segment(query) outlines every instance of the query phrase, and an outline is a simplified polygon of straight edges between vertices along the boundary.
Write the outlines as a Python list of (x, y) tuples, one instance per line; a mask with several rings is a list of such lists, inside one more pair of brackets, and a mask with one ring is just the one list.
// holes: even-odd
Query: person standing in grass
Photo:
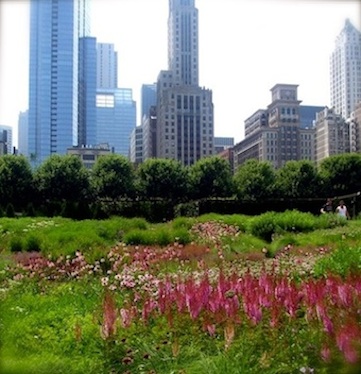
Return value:
[(343, 200), (340, 200), (339, 204), (336, 209), (335, 211), (337, 215), (346, 219), (350, 219), (350, 216), (347, 209), (346, 205), (345, 205)]
[(330, 198), (328, 198), (326, 202), (322, 207), (321, 209), (321, 213), (332, 213), (333, 211), (332, 203), (332, 199)]

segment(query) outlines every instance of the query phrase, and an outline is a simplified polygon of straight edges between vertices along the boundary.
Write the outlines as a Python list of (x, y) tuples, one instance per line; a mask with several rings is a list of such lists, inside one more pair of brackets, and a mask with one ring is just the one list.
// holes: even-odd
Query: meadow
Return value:
[(87, 220), (79, 221), (58, 217), (46, 218), (42, 217), (0, 218), (0, 372), (5, 374), (142, 373), (216, 374), (221, 373), (336, 373), (355, 374), (360, 372), (361, 360), (361, 219), (343, 220), (330, 213), (318, 216), (293, 210), (280, 213), (270, 212), (257, 216), (208, 214), (195, 218), (180, 217), (160, 224), (152, 224), (140, 218), (129, 219), (114, 217), (104, 220)]

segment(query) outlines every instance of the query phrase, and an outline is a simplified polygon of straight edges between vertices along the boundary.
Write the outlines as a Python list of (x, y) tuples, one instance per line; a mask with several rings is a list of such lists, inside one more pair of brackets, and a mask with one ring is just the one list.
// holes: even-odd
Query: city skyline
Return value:
[[(301, 1), (288, 2), (280, 0), (275, 1), (247, 0), (239, 1), (231, 0), (196, 0), (196, 6), (200, 13), (199, 40), (200, 53), (199, 84), (213, 91), (215, 127), (215, 136), (234, 137), (237, 142), (244, 138), (244, 121), (257, 110), (266, 107), (271, 101), (270, 89), (277, 83), (298, 84), (300, 97), (305, 105), (330, 105), (329, 59), (337, 36), (340, 32), (347, 17), (360, 31), (360, 5), (358, 1), (334, 2), (320, 1), (312, 3)], [(118, 54), (118, 86), (132, 89), (138, 112), (137, 125), (141, 125), (139, 113), (141, 108), (140, 94), (142, 84), (151, 84), (155, 82), (160, 71), (167, 68), (167, 36), (168, 2), (164, 0), (92, 0), (91, 25), (91, 36), (97, 37), (97, 43), (112, 43)], [(28, 109), (28, 67), (29, 63), (28, 38), (28, 2), (3, 0), (0, 4), (1, 8), (0, 19), (0, 79), (1, 83), (0, 100), (0, 124), (13, 127), (14, 132), (14, 143), (17, 144), (17, 124), (19, 112)], [(225, 23), (218, 22), (221, 11), (225, 11)]]

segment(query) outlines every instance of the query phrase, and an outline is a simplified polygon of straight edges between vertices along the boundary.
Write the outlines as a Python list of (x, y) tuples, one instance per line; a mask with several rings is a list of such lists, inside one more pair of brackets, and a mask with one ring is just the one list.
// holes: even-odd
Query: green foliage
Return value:
[(174, 219), (171, 224), (172, 224), (173, 229), (184, 228), (188, 230), (193, 226), (196, 221), (196, 219), (187, 217), (178, 217)]
[(229, 162), (218, 156), (212, 156), (214, 157), (203, 158), (199, 160), (191, 166), (190, 171), (193, 189), (192, 193), (195, 198), (222, 197), (227, 197), (233, 195), (233, 180)]
[(185, 244), (190, 243), (191, 239), (189, 231), (185, 228), (179, 227), (173, 229), (168, 225), (156, 225), (153, 229), (149, 230), (145, 230), (135, 229), (125, 233), (122, 240), (125, 244), (132, 245), (154, 245), (165, 246), (172, 243), (177, 242), (181, 244)]
[(31, 168), (29, 162), (24, 156), (10, 155), (5, 155), (0, 157), (0, 205), (5, 205), (9, 203), (20, 209), (27, 204), (32, 196), (33, 188), (33, 177)]
[(315, 265), (314, 270), (314, 274), (317, 276), (326, 276), (330, 274), (336, 274), (344, 277), (350, 274), (358, 274), (361, 270), (361, 247), (352, 248), (344, 245), (341, 245), (340, 247), (333, 251), (328, 255), (318, 260)]
[(30, 235), (26, 237), (26, 238), (24, 246), (24, 250), (28, 252), (40, 252), (41, 250), (41, 240), (39, 236), (34, 235)]
[(22, 250), (32, 251), (33, 250), (40, 250), (45, 255), (59, 256), (60, 255), (73, 255), (75, 251), (80, 250), (84, 252), (86, 256), (91, 255), (91, 252), (114, 245), (121, 240), (122, 236), (127, 232), (136, 228), (143, 230), (148, 229), (148, 224), (145, 220), (140, 218), (128, 219), (116, 217), (104, 220), (91, 220), (75, 221), (71, 219), (56, 217), (51, 219), (38, 217), (34, 218), (26, 217), (14, 219), (6, 218), (0, 218), (0, 251), (7, 250), (17, 251)]
[(255, 159), (250, 159), (239, 167), (234, 176), (234, 182), (237, 196), (239, 200), (250, 200), (255, 201), (267, 198), (272, 197), (274, 193), (275, 173), (273, 166), (269, 162), (259, 161)]
[(91, 193), (88, 170), (84, 167), (79, 158), (72, 155), (64, 155), (54, 154), (45, 160), (43, 164), (34, 172), (34, 183), (42, 199), (47, 201), (58, 202), (64, 201), (75, 202), (85, 199), (89, 199)]
[(110, 154), (99, 158), (93, 167), (91, 175), (91, 180), (98, 198), (105, 198), (116, 199), (133, 196), (134, 194), (134, 188), (135, 177), (133, 168), (128, 158), (122, 155)]
[(157, 198), (170, 199), (174, 202), (182, 200), (188, 193), (190, 181), (189, 179), (188, 170), (182, 166), (180, 162), (170, 159), (148, 159), (143, 163), (141, 164), (137, 170), (138, 186), (139, 194), (150, 199)]
[(23, 249), (23, 242), (21, 238), (19, 237), (13, 237), (10, 239), (9, 248), (11, 252), (21, 252)]
[(26, 207), (25, 214), (24, 212), (25, 216), (32, 217), (36, 216), (36, 213), (33, 203), (30, 202)]
[(274, 212), (267, 212), (250, 220), (248, 228), (251, 234), (268, 242), (271, 242), (274, 234), (279, 229), (276, 222), (276, 218), (277, 214)]
[(343, 154), (330, 156), (322, 161), (319, 168), (320, 175), (326, 187), (324, 192), (328, 195), (333, 196), (337, 196), (361, 191), (361, 154), (355, 153)]
[(6, 207), (6, 211), (5, 213), (6, 217), (11, 218), (15, 217), (15, 211), (14, 207), (12, 203), (8, 203)]
[(296, 210), (281, 212), (283, 213), (268, 212), (252, 218), (249, 222), (247, 229), (251, 234), (269, 242), (273, 239), (275, 234), (282, 234), (286, 232), (291, 232), (296, 233), (313, 231), (318, 229), (334, 227), (337, 226), (347, 224), (347, 221), (338, 218), (331, 214), (327, 215), (315, 216), (310, 213), (300, 212)]
[(180, 203), (175, 206), (174, 211), (174, 216), (177, 217), (197, 217), (199, 214), (199, 202), (197, 201), (190, 201), (188, 202)]
[(292, 198), (313, 197), (318, 195), (321, 183), (316, 167), (311, 161), (305, 160), (299, 161), (288, 161), (284, 166), (277, 170), (276, 174), (275, 189), (277, 191), (277, 195), (281, 197)]

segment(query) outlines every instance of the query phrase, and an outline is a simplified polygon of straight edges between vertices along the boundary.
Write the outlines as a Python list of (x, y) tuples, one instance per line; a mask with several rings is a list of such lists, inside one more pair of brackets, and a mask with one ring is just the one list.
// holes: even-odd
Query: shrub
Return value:
[(6, 214), (5, 212), (6, 217), (12, 218), (15, 217), (15, 210), (13, 204), (9, 203), (8, 205), (7, 203), (6, 210)]
[(174, 207), (174, 216), (177, 217), (195, 217), (199, 216), (199, 202), (197, 201), (189, 201), (191, 202), (181, 203), (179, 204)]
[(28, 252), (40, 252), (41, 250), (41, 241), (39, 237), (34, 235), (31, 235), (27, 237), (25, 241), (24, 250)]
[(184, 228), (188, 230), (191, 229), (191, 228), (195, 222), (195, 220), (187, 217), (176, 217), (172, 222), (172, 227), (175, 229)]
[(133, 229), (126, 233), (123, 237), (123, 242), (128, 245), (148, 245), (155, 244), (155, 240), (154, 238), (153, 231), (146, 231), (138, 229)]
[(23, 248), (23, 244), (21, 238), (17, 237), (13, 237), (10, 241), (9, 247), (11, 252), (21, 252)]
[(274, 212), (268, 212), (253, 218), (249, 221), (249, 225), (248, 229), (251, 234), (268, 242), (271, 242), (274, 234), (277, 230), (277, 225), (276, 220), (277, 214)]

